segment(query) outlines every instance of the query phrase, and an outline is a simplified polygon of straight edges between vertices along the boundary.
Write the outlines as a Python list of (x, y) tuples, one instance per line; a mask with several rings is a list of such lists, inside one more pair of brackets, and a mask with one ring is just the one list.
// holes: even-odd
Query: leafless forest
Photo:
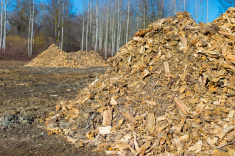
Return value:
[[(93, 50), (97, 51), (105, 58), (115, 55), (119, 48), (131, 39), (136, 31), (147, 27), (152, 22), (162, 18), (176, 14), (177, 11), (189, 11), (197, 22), (201, 20), (208, 23), (209, 12), (214, 9), (210, 5), (216, 1), (208, 0), (79, 0), (75, 2), (75, 0), (17, 0), (1, 0), (0, 15), (0, 44), (1, 54), (0, 59), (25, 58), (30, 58), (37, 55), (44, 50), (50, 45), (54, 43), (62, 49), (67, 52), (82, 50), (87, 51)], [(221, 12), (234, 4), (234, 0), (218, 0), (219, 8)]]

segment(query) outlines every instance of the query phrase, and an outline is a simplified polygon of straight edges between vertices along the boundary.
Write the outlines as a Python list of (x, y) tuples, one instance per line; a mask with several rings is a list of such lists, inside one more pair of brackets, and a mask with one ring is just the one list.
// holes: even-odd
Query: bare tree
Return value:
[(177, 10), (176, 4), (176, 0), (173, 0), (172, 3), (172, 7), (173, 15), (176, 14)]
[(118, 9), (117, 18), (118, 23), (117, 28), (117, 40), (116, 51), (120, 50), (119, 49), (120, 43), (120, 0), (118, 0), (118, 5), (117, 3), (118, 7), (117, 5)]
[(30, 0), (29, 5), (30, 10), (29, 15), (29, 19), (28, 34), (28, 55), (29, 57), (32, 56), (33, 46), (34, 30), (34, 12), (35, 14), (34, 5), (34, 0)]
[(127, 23), (126, 36), (126, 42), (128, 42), (129, 38), (129, 29), (130, 15), (130, 0), (128, 0), (128, 12)]
[(32, 16), (31, 21), (32, 19), (31, 24), (32, 22), (31, 27), (31, 48), (30, 46), (31, 54), (33, 49), (33, 44), (34, 38), (33, 40), (34, 36), (34, 19), (35, 9), (34, 4), (34, 0), (33, 0), (32, 9), (33, 9), (32, 12)]
[(82, 48), (82, 52), (84, 49), (84, 33), (85, 27), (84, 29), (85, 25), (85, 0), (84, 1), (84, 5), (83, 18), (83, 22), (82, 35), (82, 46), (81, 44)]
[(3, 24), (3, 1), (1, 0), (1, 23), (0, 30), (1, 28), (0, 33), (0, 51), (2, 51), (2, 38), (3, 34), (2, 30), (3, 26), (2, 28)]
[(209, 8), (209, 0), (207, 0), (207, 22), (208, 24), (208, 20)]
[(71, 13), (70, 9), (72, 6), (73, 5), (70, 0), (47, 0), (46, 7), (47, 10), (50, 15), (49, 18), (53, 21), (54, 29), (54, 34), (56, 45), (62, 48), (62, 46), (63, 42), (64, 42), (62, 38), (64, 38), (64, 30), (61, 29), (65, 29), (63, 28), (68, 27), (68, 23), (69, 21), (72, 17), (72, 13)]
[(30, 45), (31, 41), (30, 43), (31, 29), (31, 23), (32, 13), (31, 0), (29, 4), (30, 6), (29, 5), (30, 9), (29, 16), (29, 20), (28, 33), (28, 55), (29, 57), (33, 55), (32, 54), (30, 49)]
[(96, 36), (95, 47), (95, 51), (97, 51), (98, 35), (98, 25), (99, 27), (98, 22), (98, 0), (97, 0), (96, 7)]
[(136, 19), (137, 23), (136, 25), (138, 26), (136, 26), (137, 28), (135, 29), (139, 30), (139, 5), (138, 7), (139, 3), (139, 0), (137, 0), (136, 5), (138, 11), (137, 12), (137, 21)]
[(111, 55), (113, 58), (116, 48), (115, 49), (116, 45), (116, 28), (117, 30), (116, 26), (116, 22), (115, 17), (118, 17), (117, 13), (116, 15), (117, 9), (115, 6), (117, 6), (118, 1), (116, 0), (115, 1), (114, 9), (115, 7), (113, 15), (112, 31), (112, 51)]
[(108, 7), (107, 5), (108, 9), (108, 13), (106, 15), (106, 27), (105, 31), (106, 29), (105, 36), (105, 59), (107, 59), (107, 55), (108, 43), (108, 24), (109, 20), (110, 6), (110, 2)]
[(197, 5), (197, 0), (195, 0), (195, 20), (197, 23), (197, 15), (198, 11), (197, 8), (198, 10)]
[(89, 5), (90, 9), (89, 8), (90, 12), (90, 21), (89, 34), (89, 47), (88, 45), (89, 49), (90, 52), (92, 45), (92, 0), (90, 0), (90, 7)]
[(5, 53), (6, 45), (6, 30), (7, 16), (7, 9), (6, 4), (7, 6), (6, 0), (5, 0), (5, 4), (4, 17), (5, 15), (4, 20), (4, 26), (3, 39), (3, 44), (2, 48), (4, 53)]
[(89, 19), (90, 15), (89, 17), (90, 12), (89, 7), (90, 9), (89, 4), (89, 0), (88, 0), (87, 11), (88, 9), (87, 14), (87, 23), (86, 36), (86, 51), (88, 51), (88, 35), (89, 33), (88, 34), (89, 30)]
[(64, 35), (64, 28), (65, 14), (65, 6), (63, 3), (62, 7), (61, 20), (62, 27), (61, 25), (62, 28), (61, 29), (61, 38), (60, 49), (63, 49)]
[(103, 49), (102, 48), (103, 40), (103, 14), (100, 14), (99, 19), (100, 19), (99, 22), (99, 50)]

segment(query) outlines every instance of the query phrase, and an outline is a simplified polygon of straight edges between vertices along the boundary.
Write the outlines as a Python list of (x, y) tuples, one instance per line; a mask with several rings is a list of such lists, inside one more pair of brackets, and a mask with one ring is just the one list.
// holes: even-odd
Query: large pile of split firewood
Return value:
[(78, 68), (84, 68), (94, 66), (107, 66), (104, 59), (96, 52), (94, 51), (87, 52), (83, 51), (73, 52), (67, 53), (58, 48), (55, 44), (52, 44), (48, 49), (43, 52), (27, 64), (24, 66), (31, 67), (59, 67)]
[(56, 113), (46, 120), (45, 124), (50, 134), (55, 134), (60, 133), (65, 135), (70, 142), (74, 143), (77, 147), (91, 145), (96, 145), (98, 150), (104, 150), (108, 154), (137, 155), (186, 155), (190, 154), (213, 155), (235, 155), (235, 146), (234, 144), (235, 136), (235, 54), (234, 50), (235, 32), (235, 8), (230, 8), (227, 12), (223, 14), (211, 24), (195, 23), (188, 12), (178, 12), (175, 16), (159, 20), (151, 24), (147, 29), (138, 31), (132, 39), (124, 46), (120, 50), (116, 56), (108, 61), (111, 67), (108, 71), (80, 92), (76, 99), (68, 101), (61, 101), (56, 108)]

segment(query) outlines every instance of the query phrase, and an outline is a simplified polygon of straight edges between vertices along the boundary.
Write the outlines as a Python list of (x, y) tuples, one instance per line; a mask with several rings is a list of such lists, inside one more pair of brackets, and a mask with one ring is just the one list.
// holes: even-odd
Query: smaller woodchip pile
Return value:
[(175, 16), (162, 19), (151, 24), (147, 29), (138, 31), (132, 39), (124, 46), (120, 50), (116, 56), (109, 62), (112, 68), (80, 92), (76, 99), (68, 101), (61, 101), (56, 107), (56, 112), (50, 112), (51, 117), (47, 119), (45, 125), (51, 134), (63, 133), (69, 141), (73, 143), (78, 147), (86, 145), (96, 145), (98, 150), (104, 150), (108, 154), (135, 155), (165, 155), (169, 156), (174, 155), (221, 155), (234, 156), (235, 154), (235, 73), (235, 34), (235, 8), (229, 8), (229, 10), (211, 24), (196, 24), (188, 12), (178, 12)]
[(100, 55), (97, 52), (93, 51), (88, 52), (82, 51), (67, 53), (58, 48), (55, 44), (52, 44), (48, 49), (43, 52), (30, 62), (24, 66), (31, 67), (59, 67), (78, 68), (84, 68), (94, 66), (107, 66), (107, 65)]

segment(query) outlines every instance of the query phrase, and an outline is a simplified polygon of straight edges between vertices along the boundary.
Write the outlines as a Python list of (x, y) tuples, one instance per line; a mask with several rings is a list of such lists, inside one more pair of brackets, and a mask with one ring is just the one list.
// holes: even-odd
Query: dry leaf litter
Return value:
[(24, 66), (31, 67), (59, 67), (78, 68), (84, 68), (94, 66), (107, 66), (107, 65), (100, 55), (97, 52), (93, 51), (87, 52), (83, 51), (73, 52), (67, 53), (58, 48), (55, 44), (52, 44), (50, 47), (39, 55), (26, 65)]
[(131, 155), (194, 155), (198, 154), (203, 155), (226, 155), (234, 156), (235, 152), (234, 142), (235, 138), (235, 61), (234, 42), (235, 20), (235, 8), (230, 8), (227, 12), (222, 15), (212, 23), (206, 25), (202, 23), (196, 24), (188, 12), (178, 12), (175, 16), (159, 20), (151, 24), (147, 29), (138, 31), (132, 39), (124, 46), (123, 46), (115, 57), (109, 60), (111, 67), (108, 71), (80, 92), (76, 99), (68, 101), (61, 101), (56, 108), (56, 113), (46, 120), (45, 124), (50, 134), (63, 133), (70, 142), (74, 143), (77, 147), (89, 145), (93, 145), (97, 146), (97, 150), (104, 150), (108, 154)]

